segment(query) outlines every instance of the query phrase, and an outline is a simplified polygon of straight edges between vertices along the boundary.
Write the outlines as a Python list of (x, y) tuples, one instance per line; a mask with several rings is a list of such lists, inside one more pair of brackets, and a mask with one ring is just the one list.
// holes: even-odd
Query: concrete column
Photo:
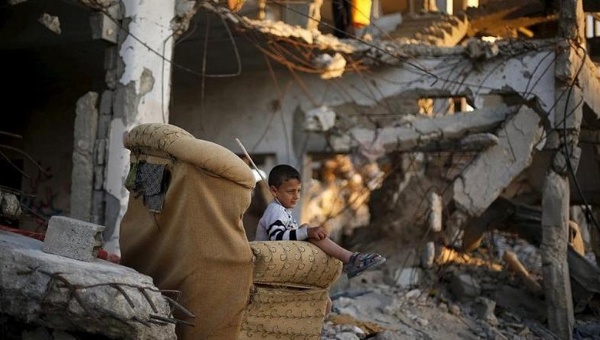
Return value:
[(73, 164), (71, 188), (70, 217), (86, 221), (91, 221), (94, 171), (96, 150), (95, 149), (98, 126), (98, 110), (96, 107), (98, 99), (98, 94), (93, 92), (88, 92), (77, 101), (74, 128), (74, 139)]
[(543, 232), (542, 243), (540, 247), (542, 258), (545, 297), (548, 319), (548, 328), (561, 339), (572, 339), (572, 332), (574, 324), (574, 319), (572, 297), (567, 259), (568, 235), (567, 227), (569, 212), (569, 185), (566, 177), (557, 173), (550, 169), (547, 174), (543, 190), (542, 209), (542, 224)]
[(141, 123), (161, 122), (168, 123), (171, 73), (171, 65), (173, 46), (173, 36), (172, 21), (175, 16), (176, 0), (156, 1), (132, 0), (122, 0), (122, 28), (119, 33), (114, 79), (113, 117), (111, 122), (108, 143), (107, 175), (105, 183), (106, 197), (106, 226), (111, 230), (105, 248), (110, 252), (120, 254), (118, 243), (119, 225), (127, 207), (128, 193), (123, 185), (129, 168), (129, 152), (123, 147), (122, 138), (124, 132)]
[(574, 325), (574, 314), (568, 264), (567, 262), (569, 210), (570, 198), (568, 175), (575, 175), (581, 150), (577, 146), (579, 137), (582, 114), (583, 91), (577, 84), (576, 79), (579, 75), (580, 66), (585, 57), (584, 15), (581, 1), (561, 0), (557, 56), (555, 64), (556, 104), (553, 124), (555, 130), (548, 135), (548, 148), (555, 149), (555, 154), (544, 184), (542, 206), (542, 216), (543, 238), (541, 247), (544, 281), (544, 287), (548, 318), (548, 327), (561, 339), (571, 339)]

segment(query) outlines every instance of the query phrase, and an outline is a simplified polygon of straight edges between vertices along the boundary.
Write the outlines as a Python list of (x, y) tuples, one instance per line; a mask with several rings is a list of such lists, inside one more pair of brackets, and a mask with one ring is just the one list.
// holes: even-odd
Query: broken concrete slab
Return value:
[[(382, 100), (409, 94), (419, 93), (419, 97), (444, 98), (463, 96), (469, 99), (470, 105), (476, 109), (486, 108), (489, 104), (485, 99), (491, 95), (497, 95), (509, 97), (520, 97), (525, 103), (547, 119), (548, 124), (554, 124), (555, 108), (555, 79), (552, 71), (554, 67), (553, 60), (555, 54), (549, 47), (554, 45), (547, 41), (545, 45), (536, 45), (536, 51), (524, 46), (507, 49), (506, 45), (498, 44), (498, 54), (490, 59), (482, 60), (475, 63), (467, 54), (466, 50), (450, 52), (451, 48), (445, 48), (439, 53), (449, 53), (439, 55), (429, 46), (413, 45), (398, 47), (401, 57), (380, 52), (379, 58), (396, 59), (397, 65), (393, 68), (389, 68), (374, 70), (375, 76), (371, 86), (376, 89), (376, 93), (368, 97), (360, 94), (362, 90), (351, 86), (356, 82), (361, 82), (357, 75), (355, 82), (351, 76), (341, 87), (350, 97), (354, 98), (355, 104), (373, 108)], [(455, 65), (470, 65), (473, 69), (456, 75), (449, 71), (448, 62), (450, 58)], [(406, 60), (408, 52), (413, 52), (420, 59), (418, 64)], [(392, 84), (386, 79), (394, 79), (401, 82), (402, 86)], [(332, 108), (338, 111), (335, 103), (329, 103)], [(400, 115), (402, 113), (388, 112)]]
[(103, 335), (110, 338), (129, 339), (175, 339), (175, 320), (171, 318), (169, 302), (155, 286), (151, 278), (132, 269), (98, 259), (91, 262), (83, 262), (56, 255), (44, 253), (42, 249), (42, 242), (31, 238), (0, 230), (0, 309), (3, 313), (32, 324), (69, 331), (76, 331)]
[(543, 135), (543, 129), (540, 125), (540, 118), (534, 111), (526, 107), (522, 107), (516, 114), (506, 120), (498, 133), (499, 144), (484, 151), (472, 162), (454, 182), (454, 201), (460, 209), (472, 216), (480, 216), (500, 194), (505, 187), (531, 163), (532, 154)]
[(329, 138), (332, 148), (339, 152), (347, 152), (361, 143), (366, 144), (378, 138), (383, 146), (386, 152), (399, 151), (411, 151), (420, 146), (424, 146), (437, 141), (458, 140), (470, 134), (493, 130), (520, 109), (514, 106), (498, 105), (498, 106), (470, 112), (462, 112), (452, 115), (441, 116), (433, 118), (422, 116), (411, 122), (398, 127), (385, 127), (378, 130), (363, 128), (350, 129), (349, 134), (333, 136)]
[(466, 15), (453, 15), (442, 12), (433, 11), (435, 12), (412, 13), (403, 17), (403, 19), (397, 30), (392, 31), (387, 34), (386, 38), (397, 42), (449, 47), (458, 45), (462, 39), (466, 36), (469, 25), (469, 21)]
[(330, 108), (326, 106), (320, 106), (309, 111), (305, 113), (304, 128), (307, 131), (324, 132), (329, 130), (333, 127), (335, 123), (336, 113)]
[(494, 293), (494, 300), (496, 301), (497, 307), (512, 311), (516, 314), (525, 319), (533, 319), (544, 323), (547, 319), (545, 302), (542, 300), (520, 289), (507, 285), (503, 285)]

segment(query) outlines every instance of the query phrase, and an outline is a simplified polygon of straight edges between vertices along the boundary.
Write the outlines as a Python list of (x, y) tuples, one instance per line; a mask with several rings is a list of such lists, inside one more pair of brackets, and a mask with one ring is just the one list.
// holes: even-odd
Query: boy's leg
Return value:
[(349, 278), (351, 278), (359, 275), (363, 272), (378, 267), (386, 261), (385, 257), (375, 253), (353, 253), (340, 246), (328, 238), (320, 240), (309, 239), (309, 242), (313, 243), (328, 255), (338, 259), (344, 263), (344, 270)]
[(329, 238), (324, 239), (320, 240), (309, 239), (309, 241), (318, 247), (324, 252), (328, 255), (338, 259), (345, 264), (350, 260), (350, 257), (353, 253), (347, 250), (336, 243)]

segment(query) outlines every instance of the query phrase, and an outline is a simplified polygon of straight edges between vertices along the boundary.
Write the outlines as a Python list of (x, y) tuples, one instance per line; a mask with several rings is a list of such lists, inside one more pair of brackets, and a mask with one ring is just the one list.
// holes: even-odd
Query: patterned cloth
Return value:
[(165, 174), (165, 165), (148, 163), (141, 161), (137, 163), (132, 163), (128, 177), (126, 180), (126, 187), (133, 192), (136, 198), (143, 196), (144, 205), (153, 213), (161, 213), (167, 186)]

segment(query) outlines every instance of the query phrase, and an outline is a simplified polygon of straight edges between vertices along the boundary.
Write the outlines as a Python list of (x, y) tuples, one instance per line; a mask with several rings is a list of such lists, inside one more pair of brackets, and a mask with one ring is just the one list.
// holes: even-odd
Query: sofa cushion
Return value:
[(322, 329), (328, 295), (328, 289), (310, 289), (278, 288), (270, 286), (266, 287), (258, 285), (254, 287), (242, 324), (238, 340), (245, 339), (284, 339), (288, 340), (299, 339), (311, 339), (318, 340)]
[(279, 286), (313, 288), (329, 288), (337, 279), (342, 272), (342, 262), (327, 255), (316, 246), (309, 242), (303, 241), (251, 241), (250, 245), (254, 256), (254, 270), (253, 279), (255, 284)]

